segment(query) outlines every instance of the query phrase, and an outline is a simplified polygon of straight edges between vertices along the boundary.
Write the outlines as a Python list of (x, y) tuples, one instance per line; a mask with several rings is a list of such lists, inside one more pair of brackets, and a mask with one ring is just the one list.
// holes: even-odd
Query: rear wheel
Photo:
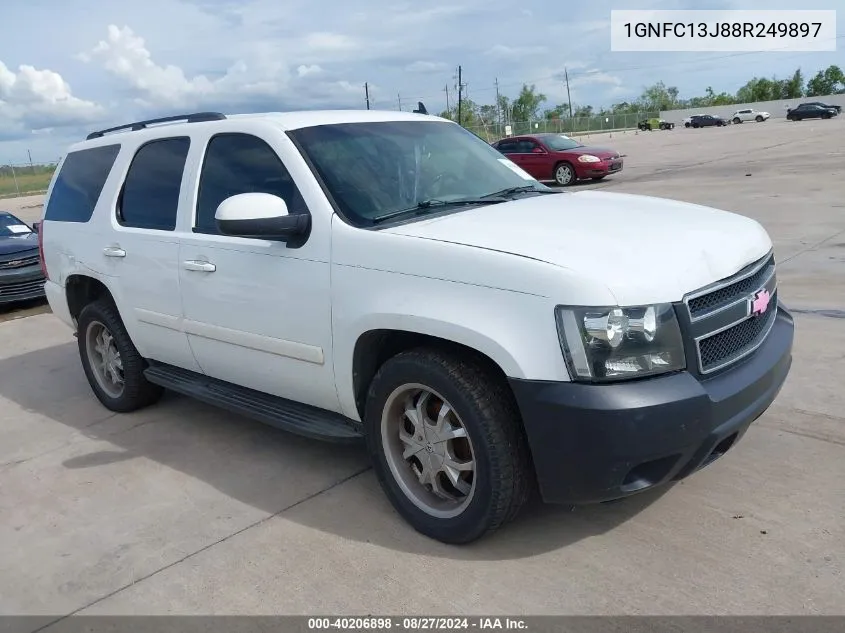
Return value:
[[(733, 123), (736, 124), (737, 124), (741, 123), (741, 119), (739, 117), (735, 117), (733, 120)], [(759, 121), (759, 118), (758, 119)]]
[(513, 519), (530, 495), (533, 478), (528, 450), (519, 420), (519, 415), (508, 389), (479, 364), (456, 355), (424, 348), (399, 354), (386, 362), (373, 380), (367, 398), (365, 424), (368, 449), (380, 485), (398, 513), (417, 531), (442, 542), (457, 544), (473, 541)]
[(556, 165), (554, 172), (554, 179), (557, 184), (561, 186), (568, 186), (573, 184), (577, 180), (575, 171), (572, 165), (566, 162), (563, 162)]
[(152, 404), (161, 397), (163, 389), (147, 381), (143, 373), (146, 363), (133, 344), (112, 301), (100, 299), (84, 307), (78, 318), (78, 344), (81, 361), (88, 381), (95, 395), (106, 408), (116, 412), (129, 412)]

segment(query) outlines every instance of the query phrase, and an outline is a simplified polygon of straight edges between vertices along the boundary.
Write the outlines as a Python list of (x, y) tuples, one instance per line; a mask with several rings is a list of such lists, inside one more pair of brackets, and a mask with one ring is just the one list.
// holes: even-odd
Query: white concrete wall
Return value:
[(677, 110), (661, 111), (660, 116), (666, 120), (681, 125), (684, 118), (697, 114), (708, 114), (720, 116), (726, 119), (738, 110), (751, 108), (771, 113), (771, 119), (780, 118), (785, 118), (787, 107), (793, 108), (804, 102), (819, 101), (830, 104), (845, 106), (845, 94), (821, 96), (751, 103)]

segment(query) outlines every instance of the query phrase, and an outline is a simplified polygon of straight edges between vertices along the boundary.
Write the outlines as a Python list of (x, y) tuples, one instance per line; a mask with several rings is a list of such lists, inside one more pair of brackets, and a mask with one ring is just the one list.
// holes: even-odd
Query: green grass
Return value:
[(53, 170), (40, 170), (35, 173), (29, 173), (29, 168), (23, 168), (16, 172), (17, 187), (14, 179), (10, 173), (0, 172), (0, 198), (9, 197), (15, 197), (17, 194), (24, 195), (44, 192), (48, 187), (53, 174)]

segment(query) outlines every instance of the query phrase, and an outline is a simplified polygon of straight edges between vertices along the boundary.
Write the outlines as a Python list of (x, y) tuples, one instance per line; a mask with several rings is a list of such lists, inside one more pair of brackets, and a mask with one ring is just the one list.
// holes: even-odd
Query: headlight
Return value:
[(600, 158), (593, 155), (585, 154), (579, 156), (577, 160), (583, 163), (591, 163), (600, 162), (601, 160)]
[(654, 375), (684, 369), (686, 364), (680, 328), (671, 303), (658, 305), (622, 308), (618, 307), (576, 307), (558, 306), (556, 310), (557, 328), (562, 349), (573, 380), (590, 381), (609, 381)]

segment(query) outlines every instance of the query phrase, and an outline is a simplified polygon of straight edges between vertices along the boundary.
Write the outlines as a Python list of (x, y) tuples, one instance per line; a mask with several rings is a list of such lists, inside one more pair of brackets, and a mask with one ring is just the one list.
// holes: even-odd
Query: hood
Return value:
[(760, 224), (747, 217), (702, 206), (667, 199), (592, 190), (530, 197), (397, 226), (384, 230), (390, 233), (487, 249), (541, 261), (573, 272), (590, 283), (601, 284), (614, 295), (619, 305), (679, 301), (684, 294), (729, 276), (768, 253), (772, 246), (770, 238)]
[(11, 236), (0, 236), (0, 255), (12, 254), (32, 250), (38, 248), (38, 238), (35, 232)]

